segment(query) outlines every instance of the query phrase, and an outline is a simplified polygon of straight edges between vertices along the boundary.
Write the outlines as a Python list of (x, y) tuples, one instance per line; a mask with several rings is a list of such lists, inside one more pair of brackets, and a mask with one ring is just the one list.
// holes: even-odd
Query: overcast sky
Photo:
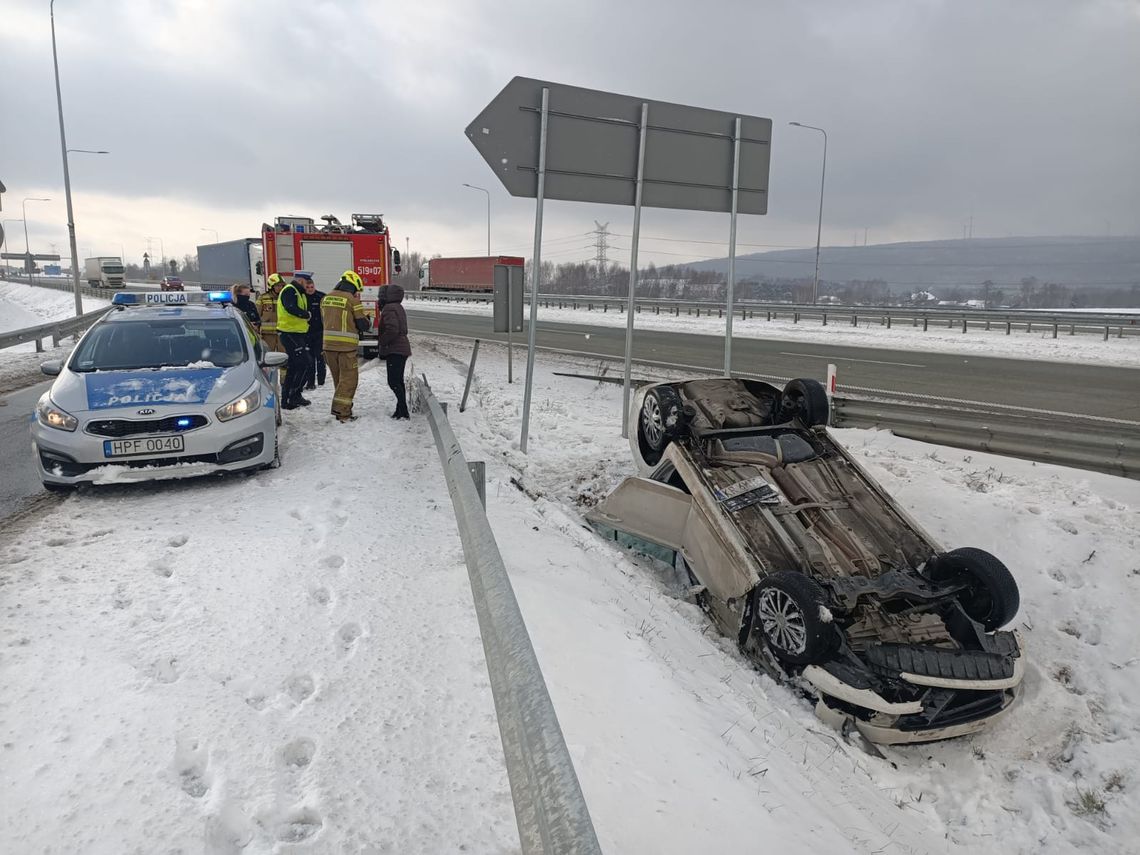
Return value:
[[(56, 23), (69, 147), (110, 150), (110, 156), (71, 155), (79, 254), (120, 254), (138, 262), (149, 238), (173, 257), (211, 240), (250, 236), (277, 214), (384, 213), (399, 247), (451, 255), (485, 252), (485, 196), (461, 186), (464, 181), (492, 190), (493, 252), (531, 254), (533, 201), (509, 197), (464, 135), (464, 128), (515, 74), (774, 119), (769, 215), (741, 219), (740, 248), (814, 245), (822, 148), (819, 134), (787, 126), (790, 120), (823, 126), (830, 133), (823, 243), (879, 242), (958, 237), (972, 213), (975, 236), (1140, 234), (1140, 4), (1131, 0), (922, 0), (835, 2), (603, 0), (489, 2), (353, 0), (57, 0)], [(47, 0), (0, 0), (0, 179), (7, 187), (1, 217), (18, 219), (24, 196), (52, 197), (26, 207), (33, 251), (66, 250), (66, 227)], [(680, 240), (726, 241), (728, 217), (646, 209), (641, 260), (667, 263), (725, 254), (717, 245)], [(551, 202), (546, 209), (544, 257), (557, 262), (592, 258), (590, 231), (596, 218), (621, 235), (630, 233), (631, 208)], [(23, 249), (22, 224), (6, 222), (10, 249)], [(615, 257), (628, 264), (628, 238), (614, 237)]]

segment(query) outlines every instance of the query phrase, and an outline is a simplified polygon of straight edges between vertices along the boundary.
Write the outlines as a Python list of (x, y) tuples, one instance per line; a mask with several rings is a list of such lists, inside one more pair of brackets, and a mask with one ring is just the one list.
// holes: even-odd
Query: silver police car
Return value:
[(279, 464), (277, 436), (281, 418), (276, 371), (288, 360), (285, 354), (267, 351), (240, 311), (232, 306), (228, 292), (180, 293), (116, 293), (112, 310), (85, 333), (67, 359), (44, 362), (42, 371), (58, 378), (38, 402), (31, 426), (34, 452), (45, 488), (62, 491), (83, 483), (114, 483), (197, 476), (211, 473), (273, 467)]

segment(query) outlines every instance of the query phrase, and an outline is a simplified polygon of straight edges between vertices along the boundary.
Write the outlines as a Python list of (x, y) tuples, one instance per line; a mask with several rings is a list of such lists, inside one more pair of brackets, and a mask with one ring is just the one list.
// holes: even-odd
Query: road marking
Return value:
[(780, 352), (780, 355), (799, 357), (805, 357), (824, 360), (848, 361), (852, 362), (894, 366), (922, 368), (928, 367), (925, 364), (919, 364), (851, 358), (794, 352)]

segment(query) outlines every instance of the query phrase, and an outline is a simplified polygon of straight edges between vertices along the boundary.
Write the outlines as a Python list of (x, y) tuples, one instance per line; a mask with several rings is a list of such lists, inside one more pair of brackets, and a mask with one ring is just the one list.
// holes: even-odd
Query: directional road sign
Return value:
[(542, 90), (549, 89), (544, 196), (550, 199), (626, 205), (635, 205), (642, 105), (648, 105), (644, 158), (642, 206), (724, 212), (732, 211), (735, 121), (740, 118), (740, 156), (737, 213), (766, 214), (772, 123), (770, 119), (662, 102), (520, 77), (515, 77), (466, 129), (466, 134), (512, 196), (537, 197)]

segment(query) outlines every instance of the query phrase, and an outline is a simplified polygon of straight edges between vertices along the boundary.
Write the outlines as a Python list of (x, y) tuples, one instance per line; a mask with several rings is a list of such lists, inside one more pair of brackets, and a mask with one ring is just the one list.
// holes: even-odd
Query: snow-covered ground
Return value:
[[(36, 326), (55, 320), (65, 319), (74, 316), (74, 296), (66, 292), (0, 280), (0, 333)], [(74, 338), (63, 339), (60, 348), (52, 348), (50, 338), (44, 341), (46, 353), (36, 353), (34, 342), (27, 342), (0, 350), (0, 392), (19, 387), (40, 378), (39, 365), (45, 360), (65, 358), (74, 344)], [(85, 312), (109, 306), (108, 301), (85, 296), (83, 300)]]
[[(325, 414), (330, 387), (315, 392), (313, 408), (288, 414), (284, 468), (257, 477), (89, 491), (9, 526), (0, 535), (0, 758), (0, 850), (19, 852), (517, 852), (511, 804), (461, 552), (436, 452), (423, 417), (395, 424), (378, 364), (362, 371), (356, 424), (337, 426)], [(598, 363), (538, 355), (528, 457), (517, 452), (522, 383), (506, 386), (503, 350), (485, 344), (467, 413), (457, 413), (467, 347), (416, 341), (415, 371), (427, 373), (471, 460), (486, 460), (488, 508), (603, 846), (610, 852), (1124, 853), (1140, 838), (1137, 770), (1140, 766), (1140, 632), (1134, 618), (1140, 591), (1140, 484), (1122, 479), (925, 445), (875, 432), (837, 433), (946, 546), (978, 545), (1005, 558), (1022, 586), (1021, 628), (1032, 660), (1022, 706), (994, 730), (966, 740), (888, 751), (886, 760), (864, 754), (814, 718), (807, 701), (755, 671), (680, 593), (684, 585), (672, 570), (623, 552), (584, 528), (580, 514), (632, 469), (620, 435), (620, 387), (553, 376), (554, 371), (602, 372)]]
[[(1069, 336), (1064, 328), (1057, 339), (1053, 339), (1051, 328), (1036, 329), (1031, 333), (1021, 330), (1005, 336), (1004, 325), (989, 332), (971, 327), (968, 333), (931, 325), (928, 332), (897, 319), (889, 330), (876, 321), (853, 327), (843, 318), (832, 318), (826, 327), (817, 319), (807, 319), (795, 324), (790, 317), (767, 321), (762, 314), (744, 321), (737, 314), (733, 323), (733, 336), (880, 348), (907, 351), (929, 351), (959, 353), (977, 356), (1003, 357), (1066, 362), (1083, 362), (1130, 367), (1140, 366), (1140, 335), (1130, 334), (1118, 339), (1114, 335), (1104, 342), (1102, 333), (1082, 332)], [(643, 311), (635, 315), (636, 329), (724, 335), (725, 319), (716, 317), (674, 316)], [(623, 312), (539, 306), (539, 322), (625, 327), (627, 318)], [(407, 303), (409, 311), (460, 313), (490, 316), (493, 307), (486, 303), (459, 303), (414, 300)]]

